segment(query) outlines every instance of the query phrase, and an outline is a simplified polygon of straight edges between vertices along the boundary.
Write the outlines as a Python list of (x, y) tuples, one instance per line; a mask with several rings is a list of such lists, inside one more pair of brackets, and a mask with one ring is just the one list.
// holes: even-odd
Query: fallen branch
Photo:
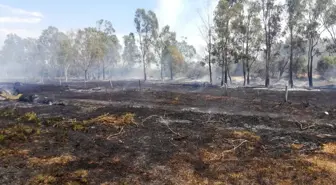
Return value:
[(297, 123), (301, 130), (306, 130), (312, 128), (316, 126), (316, 123), (309, 125), (305, 127), (304, 127), (302, 123), (298, 121), (294, 118), (293, 118), (296, 123)]
[(110, 139), (111, 138), (119, 135), (122, 134), (124, 127), (121, 127), (120, 131), (118, 133), (108, 136), (107, 139)]
[(141, 124), (142, 124), (148, 120), (149, 120), (155, 117), (160, 118), (162, 117), (160, 116), (156, 115), (152, 115), (148, 117), (143, 120)]
[(224, 153), (228, 153), (234, 151), (245, 143), (250, 141), (246, 140), (243, 140), (241, 143), (236, 146), (235, 145), (232, 149), (223, 151), (222, 154), (223, 156)]
[(146, 118), (142, 121), (142, 124), (148, 120), (149, 120), (156, 117), (157, 118), (159, 118), (159, 122), (165, 125), (172, 133), (176, 135), (181, 136), (180, 134), (172, 130), (169, 126), (169, 120), (168, 120), (161, 116), (156, 115), (152, 115)]

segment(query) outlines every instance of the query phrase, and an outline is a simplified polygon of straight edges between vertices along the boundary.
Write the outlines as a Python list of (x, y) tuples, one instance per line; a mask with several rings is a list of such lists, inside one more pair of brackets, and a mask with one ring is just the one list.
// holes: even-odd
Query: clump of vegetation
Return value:
[(29, 113), (25, 113), (22, 117), (18, 118), (18, 121), (32, 123), (40, 123), (40, 120), (35, 112), (27, 112)]
[(5, 135), (4, 134), (0, 134), (0, 143), (2, 143), (5, 139)]
[(14, 118), (18, 117), (17, 113), (14, 109), (4, 108), (6, 109), (1, 109), (0, 112), (0, 117), (3, 118)]
[(77, 131), (86, 131), (88, 127), (87, 128), (87, 123), (85, 122), (79, 122), (75, 119), (71, 120), (70, 119), (71, 125), (72, 130)]
[(88, 178), (87, 180), (88, 175), (88, 171), (86, 170), (78, 170), (74, 172), (71, 175), (71, 177), (75, 180), (71, 182), (73, 183), (71, 184), (87, 184), (88, 182)]
[(23, 157), (28, 155), (29, 154), (29, 150), (16, 148), (10, 148), (12, 149), (4, 148), (0, 148), (0, 157), (4, 157), (17, 156)]
[(258, 141), (260, 140), (260, 136), (256, 135), (256, 134), (249, 131), (235, 131), (232, 133), (234, 138), (243, 139), (245, 139), (251, 141)]
[(317, 70), (320, 75), (325, 78), (330, 78), (335, 77), (335, 73), (334, 73), (336, 69), (336, 57), (330, 56), (325, 56), (318, 62), (317, 66)]
[(89, 123), (97, 123), (106, 125), (111, 126), (123, 126), (132, 124), (136, 124), (135, 119), (134, 121), (135, 114), (130, 113), (126, 113), (120, 116), (113, 115), (107, 114), (102, 115), (97, 117), (90, 120)]
[(53, 176), (44, 174), (40, 174), (38, 175), (37, 175), (30, 179), (29, 184), (32, 185), (45, 185), (54, 184), (56, 182), (56, 178)]
[(331, 142), (333, 143), (329, 143), (323, 144), (323, 148), (322, 149), (323, 153), (334, 155), (336, 155), (336, 142)]
[(51, 117), (53, 118), (48, 118), (43, 121), (43, 125), (44, 124), (47, 126), (53, 126), (60, 122), (64, 121), (64, 118), (62, 117)]
[(28, 161), (30, 165), (34, 166), (39, 165), (37, 166), (52, 165), (64, 165), (72, 161), (76, 158), (71, 155), (62, 155), (62, 156), (47, 158), (40, 158), (34, 157), (29, 159)]
[(39, 134), (40, 132), (40, 130), (27, 125), (19, 124), (12, 127), (0, 130), (0, 135), (2, 139), (2, 142), (9, 140), (14, 141), (26, 141), (28, 137), (34, 134)]

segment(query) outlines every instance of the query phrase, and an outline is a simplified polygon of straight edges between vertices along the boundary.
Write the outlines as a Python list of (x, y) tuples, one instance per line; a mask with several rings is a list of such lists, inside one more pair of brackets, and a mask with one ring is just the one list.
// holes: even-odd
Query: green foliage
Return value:
[(326, 78), (328, 78), (336, 75), (334, 73), (336, 69), (336, 57), (334, 56), (325, 56), (318, 62), (317, 66), (317, 70), (320, 75)]
[(140, 52), (138, 47), (136, 44), (136, 42), (135, 37), (133, 33), (128, 34), (130, 35), (126, 35), (123, 37), (124, 41), (124, 48), (122, 56), (124, 68), (126, 66), (130, 66), (135, 65), (133, 64), (138, 63), (141, 61), (140, 56)]
[(137, 9), (135, 15), (134, 21), (135, 25), (139, 38), (139, 42), (142, 60), (144, 71), (144, 79), (146, 80), (147, 78), (146, 69), (149, 62), (153, 61), (151, 55), (152, 55), (151, 51), (151, 47), (156, 44), (155, 43), (156, 39), (158, 38), (158, 34), (159, 24), (156, 15), (153, 11), (150, 10), (146, 12), (146, 10), (142, 9)]
[(307, 65), (306, 67), (307, 61), (305, 57), (300, 57), (296, 59), (293, 64), (293, 73), (296, 74), (297, 78), (300, 75), (307, 73)]
[(40, 123), (40, 120), (35, 112), (30, 112), (26, 113), (21, 117), (17, 119), (17, 120), (21, 122), (34, 123)]
[(1, 109), (0, 112), (0, 117), (3, 118), (14, 118), (18, 117), (18, 114), (13, 110), (15, 109), (4, 108), (6, 109)]
[(4, 134), (0, 134), (0, 142), (1, 144), (4, 140), (5, 141), (6, 136)]
[(2, 135), (3, 141), (26, 141), (28, 137), (29, 137), (41, 131), (33, 127), (21, 124), (20, 124), (15, 125), (15, 126), (0, 130), (0, 135)]
[(49, 175), (43, 174), (39, 174), (35, 176), (31, 179), (30, 180), (28, 184), (31, 185), (50, 185), (55, 183), (57, 179), (56, 178), (56, 177)]
[(52, 126), (60, 122), (64, 121), (64, 118), (62, 117), (51, 117), (53, 118), (48, 118), (43, 121), (43, 123), (47, 126)]
[(87, 129), (87, 124), (85, 122), (81, 122), (77, 121), (74, 119), (75, 120), (71, 120), (70, 126), (71, 124), (71, 129), (75, 131), (86, 131)]

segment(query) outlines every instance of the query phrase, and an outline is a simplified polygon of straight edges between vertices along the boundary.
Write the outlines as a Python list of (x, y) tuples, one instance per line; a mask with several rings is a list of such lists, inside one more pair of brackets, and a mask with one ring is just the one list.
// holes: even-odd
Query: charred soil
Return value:
[(0, 114), (0, 184), (154, 184), (293, 184), (336, 184), (336, 103), (335, 105), (336, 93), (331, 91), (289, 92), (289, 102), (283, 102), (284, 92), (243, 88), (231, 89), (224, 93), (222, 89), (207, 87), (191, 87), (167, 85), (143, 85), (141, 91), (137, 87), (137, 83), (127, 85), (123, 82), (115, 82), (113, 88), (109, 87), (109, 83), (96, 85), (87, 83), (85, 88), (78, 83), (68, 84), (68, 88), (52, 85), (34, 85), (21, 89), (23, 93), (32, 93), (65, 103), (53, 105), (8, 101), (0, 102), (1, 107)]

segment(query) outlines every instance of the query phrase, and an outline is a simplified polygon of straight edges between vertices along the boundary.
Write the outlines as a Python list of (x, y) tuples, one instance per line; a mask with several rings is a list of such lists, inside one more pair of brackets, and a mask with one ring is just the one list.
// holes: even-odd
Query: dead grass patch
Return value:
[(303, 148), (305, 146), (302, 144), (297, 144), (293, 143), (292, 145), (291, 143), (291, 148), (294, 150), (299, 150)]
[(87, 170), (84, 170), (83, 169), (75, 171), (70, 175), (73, 180), (71, 181), (74, 183), (84, 184), (88, 183), (88, 174), (89, 174)]
[(254, 133), (249, 131), (244, 130), (242, 131), (233, 131), (232, 136), (233, 137), (239, 139), (245, 139), (251, 141), (260, 141), (260, 136), (259, 136)]
[(221, 96), (217, 96), (205, 95), (205, 100), (223, 100), (228, 98)]
[(30, 179), (28, 183), (30, 185), (50, 185), (55, 183), (57, 179), (56, 178), (56, 177), (50, 175), (44, 174), (39, 174), (35, 176)]
[(0, 132), (0, 138), (1, 136), (0, 142), (15, 141), (26, 141), (28, 138), (29, 137), (35, 134), (40, 134), (41, 132), (42, 131), (38, 128), (33, 127), (21, 124), (18, 124), (11, 127), (5, 129), (1, 129)]
[(320, 155), (318, 155), (316, 156), (311, 157), (303, 158), (307, 161), (315, 165), (320, 168), (325, 170), (334, 174), (336, 174), (336, 161), (328, 158), (326, 156)]
[(134, 117), (135, 117), (135, 114), (130, 113), (126, 113), (120, 116), (113, 115), (109, 114), (104, 114), (95, 118), (94, 118), (90, 120), (89, 119), (89, 123), (96, 123), (105, 125), (110, 126), (124, 126), (132, 124), (136, 124)]
[(331, 142), (333, 143), (328, 143), (324, 144), (323, 143), (322, 152), (333, 155), (336, 155), (336, 142)]
[(33, 157), (28, 159), (28, 164), (32, 166), (38, 166), (55, 165), (64, 165), (70, 162), (75, 160), (75, 157), (70, 155), (62, 155), (62, 156), (46, 158), (41, 158)]
[(21, 149), (13, 149), (4, 148), (0, 149), (0, 157), (11, 157), (15, 156), (16, 157), (23, 157), (28, 155), (30, 151), (29, 150)]

